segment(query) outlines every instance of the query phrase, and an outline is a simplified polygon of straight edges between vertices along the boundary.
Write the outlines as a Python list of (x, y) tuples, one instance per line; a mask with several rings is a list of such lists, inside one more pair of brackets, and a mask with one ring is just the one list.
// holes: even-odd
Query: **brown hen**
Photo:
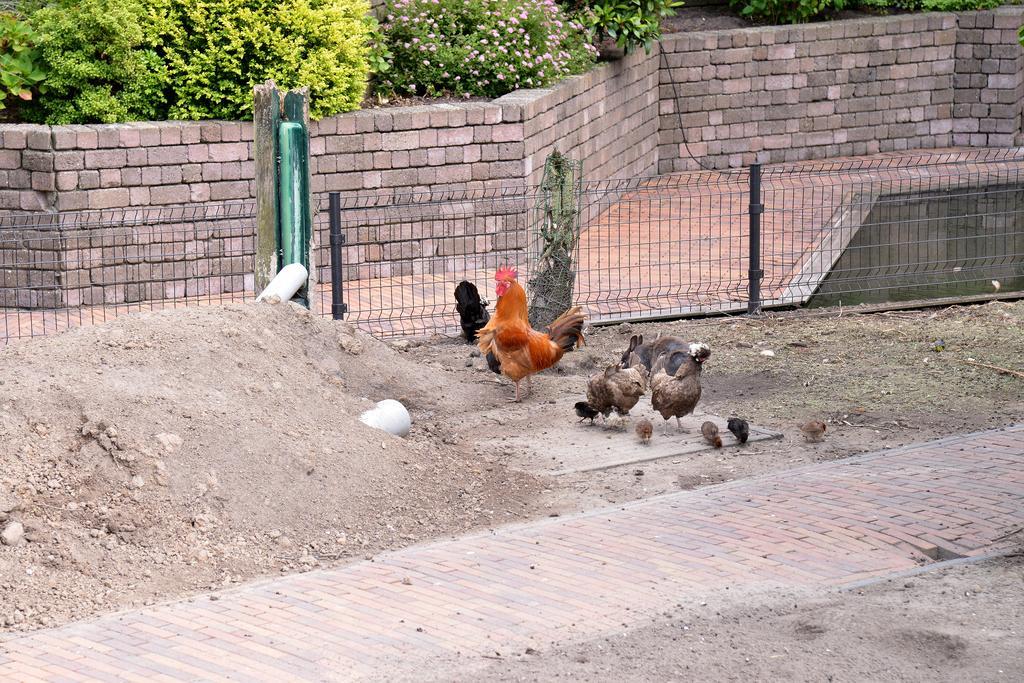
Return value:
[(587, 403), (606, 418), (614, 410), (618, 415), (626, 416), (647, 390), (647, 372), (642, 366), (622, 370), (618, 365), (610, 365), (603, 372), (590, 377), (587, 386)]
[(651, 398), (652, 406), (666, 421), (672, 417), (676, 417), (677, 425), (682, 429), (681, 418), (693, 412), (701, 396), (701, 373), (703, 364), (710, 355), (710, 348), (704, 343), (690, 344), (689, 351), (675, 351), (658, 359), (651, 380)]

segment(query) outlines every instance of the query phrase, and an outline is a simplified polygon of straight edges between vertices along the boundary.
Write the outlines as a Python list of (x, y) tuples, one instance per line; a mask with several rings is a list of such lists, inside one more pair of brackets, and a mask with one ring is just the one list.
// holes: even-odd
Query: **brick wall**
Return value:
[[(310, 133), (314, 192), (499, 186), (539, 180), (544, 158), (554, 147), (583, 160), (587, 179), (626, 177), (693, 167), (692, 155), (718, 167), (960, 144), (1006, 146), (1020, 138), (1024, 82), (1024, 54), (1016, 40), (1016, 27), (1024, 21), (1024, 7), (1008, 7), (980, 13), (911, 15), (806, 25), (668, 35), (652, 55), (636, 54), (545, 90), (522, 90), (493, 101), (359, 111), (315, 122)], [(173, 204), (253, 197), (252, 126), (246, 122), (164, 122), (83, 126), (0, 125), (0, 210), (68, 210)]]
[[(484, 190), (540, 182), (545, 157), (554, 148), (583, 161), (587, 180), (635, 177), (694, 168), (697, 162), (720, 167), (954, 145), (1005, 146), (1022, 143), (1021, 116), (1024, 99), (1024, 52), (1017, 42), (1016, 29), (1024, 20), (1024, 7), (1008, 7), (979, 13), (911, 15), (784, 27), (768, 27), (666, 36), (650, 55), (641, 52), (546, 89), (518, 91), (496, 100), (353, 112), (313, 123), (311, 130), (311, 167), (313, 192)], [(0, 211), (71, 212), (249, 199), (254, 196), (253, 125), (241, 122), (165, 122), (78, 126), (0, 125)], [(350, 271), (363, 276), (446, 270), (473, 261), (472, 252), (483, 250), (482, 262), (506, 249), (523, 249), (525, 213), (481, 204), (477, 214), (417, 223), (420, 242), (385, 243), (395, 228), (383, 221), (349, 240), (363, 240)], [(110, 293), (96, 289), (108, 259), (101, 250), (87, 270), (72, 268), (60, 277), (31, 274), (35, 305), (45, 305), (54, 287), (63, 287), (67, 301), (131, 301), (158, 296), (160, 287)], [(195, 237), (172, 249), (144, 236), (122, 246), (142, 249), (138, 281), (146, 281), (152, 264), (220, 258), (235, 248)], [(57, 259), (42, 239), (36, 257), (7, 232), (4, 282), (31, 277), (7, 267), (17, 259), (41, 262)], [(183, 280), (207, 277), (194, 263), (168, 279), (177, 294)], [(224, 261), (225, 291), (232, 289), (243, 262)], [(197, 279), (187, 293), (208, 287)], [(456, 231), (479, 234), (469, 241)], [(224, 258), (247, 256), (242, 249)]]
[(529, 185), (535, 186), (540, 182), (546, 157), (555, 148), (573, 158), (582, 160), (585, 178), (595, 180), (651, 175), (655, 172), (658, 137), (658, 64), (656, 55), (649, 56), (641, 52), (602, 68), (574, 78), (552, 90), (540, 91), (523, 91), (506, 96), (502, 101), (521, 102), (524, 111), (525, 163), (523, 170)]
[(1024, 60), (1015, 30), (1024, 22), (1024, 7), (1006, 7), (991, 11), (958, 14), (940, 13), (854, 20), (788, 27), (775, 27), (683, 34), (666, 37), (661, 43), (666, 67), (661, 71), (659, 173), (696, 168), (695, 156), (704, 164), (720, 168), (746, 165), (754, 162), (769, 163), (954, 145), (1010, 146), (1020, 138)]
[(957, 145), (984, 146), (1012, 146), (1024, 142), (1021, 138), (1021, 118), (1024, 99), (1024, 52), (1017, 41), (1017, 30), (1024, 21), (1024, 14), (1019, 7), (1008, 8), (990, 12), (969, 13), (959, 16), (953, 88), (953, 143)]
[(123, 124), (66, 126), (1, 125), (0, 174), (8, 173), (6, 189), (0, 189), (0, 210), (43, 210), (66, 211), (164, 205), (248, 198), (253, 195), (252, 124), (236, 122), (144, 122)]

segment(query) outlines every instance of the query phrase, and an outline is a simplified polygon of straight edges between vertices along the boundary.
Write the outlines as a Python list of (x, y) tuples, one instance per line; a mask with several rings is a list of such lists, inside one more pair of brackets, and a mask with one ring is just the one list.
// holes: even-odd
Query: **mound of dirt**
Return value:
[[(457, 412), (472, 386), (452, 397), (450, 371), (421, 362), (355, 330), (352, 326), (321, 319), (290, 305), (251, 305), (164, 311), (120, 318), (111, 323), (0, 349), (0, 532), (9, 531), (0, 547), (0, 630), (23, 630), (280, 571), (299, 570), (485, 524), (500, 523), (527, 515), (539, 485), (530, 476), (460, 454), (457, 420), (437, 418)], [(413, 412), (414, 430), (406, 440), (369, 428), (358, 421), (359, 414), (383, 398), (400, 398)]]

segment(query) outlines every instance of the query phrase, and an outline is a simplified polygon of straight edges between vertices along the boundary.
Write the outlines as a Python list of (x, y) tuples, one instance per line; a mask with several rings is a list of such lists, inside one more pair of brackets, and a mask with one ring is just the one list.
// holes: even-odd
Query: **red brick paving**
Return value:
[(935, 545), (969, 556), (991, 552), (1006, 533), (1024, 524), (1024, 424), (1018, 426), (776, 473), (699, 490), (676, 493), (618, 507), (405, 549), (352, 565), (257, 583), (220, 593), (217, 602), (204, 597), (108, 616), (55, 629), (0, 639), (0, 681), (279, 681), (344, 680), (363, 675), (380, 677), (397, 657), (406, 665), (435, 656), (519, 651), (555, 640), (592, 637), (643, 619), (671, 604), (714, 588), (755, 584), (818, 587), (838, 586), (915, 567), (923, 559), (919, 551)]

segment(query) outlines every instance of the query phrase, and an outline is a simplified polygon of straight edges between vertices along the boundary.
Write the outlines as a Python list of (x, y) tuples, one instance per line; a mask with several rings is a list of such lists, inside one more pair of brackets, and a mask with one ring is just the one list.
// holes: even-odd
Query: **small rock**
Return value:
[(0, 513), (8, 513), (16, 511), (20, 505), (20, 501), (10, 493), (0, 492)]
[(351, 355), (358, 355), (362, 353), (364, 349), (362, 341), (355, 337), (346, 335), (341, 337), (339, 340), (339, 346), (345, 351)]
[(8, 523), (0, 535), (0, 540), (4, 545), (11, 546), (15, 546), (21, 543), (24, 539), (24, 528), (22, 523), (16, 521)]
[(392, 342), (391, 347), (397, 351), (408, 351), (412, 347), (411, 343), (407, 340), (399, 340)]
[(765, 349), (760, 352), (761, 357), (762, 356), (771, 357), (775, 357), (775, 352), (769, 349)]
[(156, 440), (160, 443), (164, 450), (170, 453), (183, 444), (183, 440), (179, 435), (172, 433), (161, 433), (155, 435)]
[(143, 477), (139, 475), (134, 475), (129, 483), (131, 488), (140, 489), (144, 487), (145, 481)]
[(635, 469), (633, 472), (634, 475), (638, 477), (640, 476), (644, 476), (644, 470), (642, 469)]

